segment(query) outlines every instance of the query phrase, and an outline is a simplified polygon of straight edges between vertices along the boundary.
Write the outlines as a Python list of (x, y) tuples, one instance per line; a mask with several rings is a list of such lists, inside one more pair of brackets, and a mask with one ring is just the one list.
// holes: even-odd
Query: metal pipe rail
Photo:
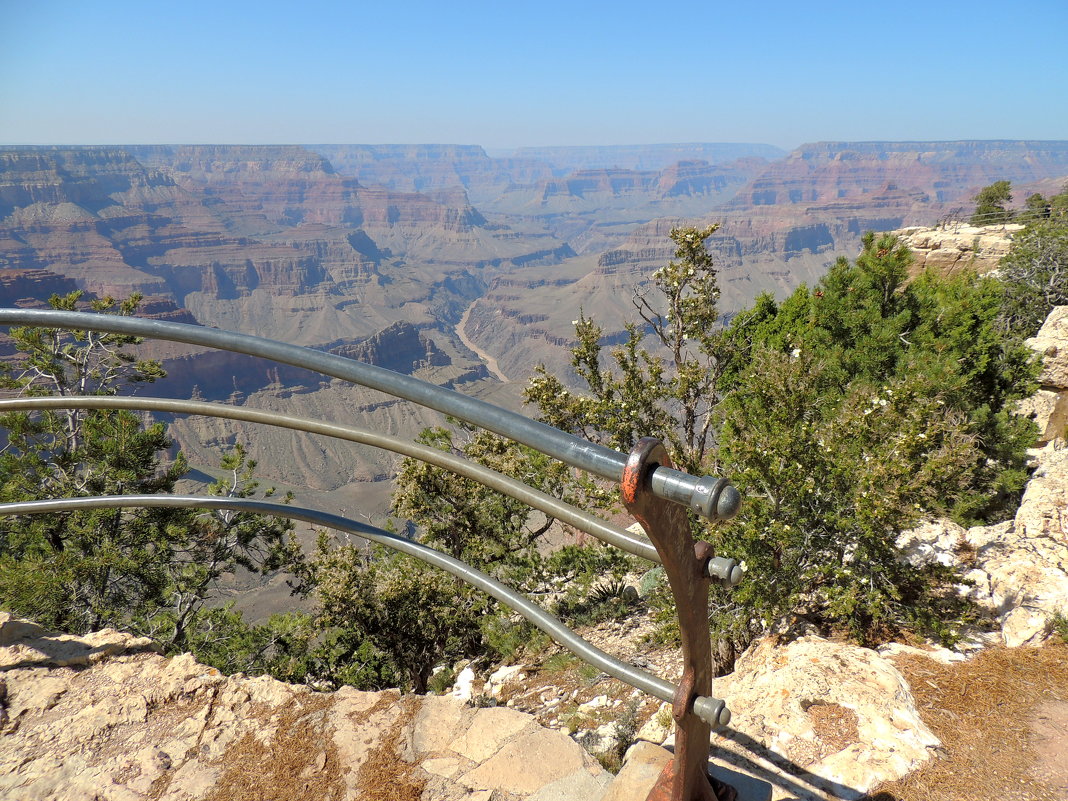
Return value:
[[(560, 644), (603, 672), (664, 701), (675, 701), (678, 689), (675, 685), (616, 658), (587, 642), (568, 628), (558, 619), (524, 596), (486, 574), (449, 555), (373, 526), (318, 510), (255, 499), (188, 495), (128, 495), (69, 498), (0, 504), (0, 515), (27, 515), (104, 508), (204, 508), (263, 514), (302, 521), (350, 533), (409, 555), (447, 571), (509, 606)], [(723, 700), (709, 696), (698, 696), (693, 703), (693, 712), (713, 728), (729, 724), (731, 715)]]
[[(622, 480), (628, 456), (480, 400), (408, 376), (332, 354), (250, 335), (193, 325), (104, 314), (52, 310), (0, 309), (0, 324), (101, 331), (195, 344), (255, 356), (307, 369), (376, 389), (455, 417), (532, 447), (561, 461), (618, 483)], [(650, 474), (649, 489), (655, 496), (681, 504), (709, 519), (727, 519), (736, 514), (742, 498), (727, 480), (710, 476), (697, 477), (660, 465)]]
[[(522, 502), (573, 527), (592, 535), (604, 542), (648, 561), (660, 564), (662, 560), (652, 543), (598, 517), (530, 487), (515, 479), (444, 451), (364, 429), (244, 407), (204, 402), (156, 398), (112, 396), (46, 396), (0, 400), (0, 413), (49, 409), (121, 409), (199, 415), (268, 425), (322, 435), (392, 451), (437, 466), (473, 480)], [(740, 583), (743, 573), (736, 560), (713, 556), (706, 564), (707, 575), (724, 586), (734, 586)]]
[(451, 471), (516, 499), (620, 549), (657, 564), (662, 562), (652, 543), (593, 515), (484, 466), (438, 449), (360, 428), (243, 407), (197, 401), (118, 396), (49, 396), (0, 400), (0, 413), (50, 409), (119, 409), (200, 415), (262, 424), (322, 435), (392, 451)]

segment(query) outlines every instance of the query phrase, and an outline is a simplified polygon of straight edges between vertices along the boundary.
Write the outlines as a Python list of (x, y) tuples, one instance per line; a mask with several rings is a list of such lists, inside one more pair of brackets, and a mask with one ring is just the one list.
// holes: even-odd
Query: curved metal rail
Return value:
[[(541, 451), (561, 461), (618, 483), (622, 479), (628, 456), (477, 399), (405, 375), (331, 354), (264, 338), (188, 324), (93, 313), (22, 309), (0, 309), (0, 324), (101, 331), (195, 344), (250, 355), (308, 369), (376, 389), (458, 418)], [(740, 505), (740, 493), (725, 479), (709, 476), (697, 477), (666, 467), (656, 467), (649, 480), (649, 489), (654, 495), (685, 506), (710, 519), (725, 519), (735, 515)]]
[(0, 413), (48, 409), (120, 409), (201, 415), (268, 425), (322, 435), (388, 450), (426, 462), (479, 482), (490, 488), (510, 496), (624, 551), (659, 564), (661, 560), (652, 543), (608, 522), (484, 466), (437, 449), (364, 429), (249, 408), (195, 401), (117, 396), (50, 396), (0, 400)]
[[(486, 574), (449, 555), (375, 527), (318, 510), (259, 500), (189, 495), (130, 495), (123, 496), (84, 497), (0, 504), (0, 515), (26, 515), (100, 508), (203, 508), (250, 512), (304, 521), (353, 534), (409, 555), (447, 571), (506, 604), (583, 660), (609, 675), (664, 701), (674, 701), (678, 687), (616, 658), (587, 642), (568, 628), (558, 619), (525, 597)], [(693, 709), (696, 715), (713, 727), (726, 726), (730, 720), (730, 712), (723, 700), (708, 696), (700, 696), (694, 700)]]

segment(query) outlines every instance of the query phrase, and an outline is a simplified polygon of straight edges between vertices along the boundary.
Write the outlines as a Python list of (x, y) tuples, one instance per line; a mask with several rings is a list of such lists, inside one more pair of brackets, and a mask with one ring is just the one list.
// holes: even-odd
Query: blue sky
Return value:
[(241, 1), (0, 0), (0, 143), (476, 143), (492, 148), (562, 144), (613, 144), (703, 141), (766, 142), (786, 148), (816, 140), (992, 139), (1068, 139), (1068, 0), (1035, 0), (1019, 6), (1003, 2), (744, 2), (481, 2)]

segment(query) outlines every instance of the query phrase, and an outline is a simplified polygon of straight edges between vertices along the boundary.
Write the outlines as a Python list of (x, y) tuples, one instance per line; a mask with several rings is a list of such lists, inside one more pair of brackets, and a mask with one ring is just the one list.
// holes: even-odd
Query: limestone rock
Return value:
[(504, 708), (474, 709), (448, 697), (401, 697), (394, 691), (367, 693), (348, 688), (325, 694), (266, 678), (226, 677), (185, 655), (167, 659), (150, 649), (145, 641), (109, 630), (85, 637), (62, 636), (0, 614), (0, 665), (4, 665), (5, 715), (0, 717), (0, 797), (16, 799), (70, 799), (186, 801), (211, 797), (268, 797), (445, 801), (584, 801), (600, 797), (611, 776), (565, 734), (542, 729), (530, 716)]
[(503, 686), (511, 680), (519, 681), (523, 679), (523, 665), (513, 665), (511, 666), (502, 666), (492, 673), (488, 678), (483, 689), (483, 693), (492, 697), (499, 697)]
[(1068, 341), (1068, 306), (1053, 307), (1036, 336), (1039, 338), (1050, 339), (1058, 341)]
[(455, 698), (462, 701), (467, 701), (472, 698), (473, 688), (473, 683), (475, 679), (475, 674), (473, 670), (470, 666), (466, 666), (460, 672), (450, 694)]
[(901, 535), (897, 543), (907, 559), (916, 564), (931, 561), (962, 566), (971, 585), (960, 591), (998, 616), (1004, 643), (1010, 647), (1038, 643), (1050, 632), (1054, 615), (1068, 615), (1068, 451), (1063, 440), (1057, 440), (1034, 452), (1036, 467), (1013, 521), (965, 529), (949, 521), (929, 521)]
[(645, 741), (656, 744), (663, 743), (673, 730), (674, 724), (671, 715), (671, 704), (664, 702), (657, 711), (639, 730), (635, 736), (637, 741)]
[(1014, 410), (1016, 414), (1034, 419), (1039, 431), (1039, 443), (1044, 444), (1065, 436), (1065, 432), (1068, 427), (1068, 392), (1049, 389), (1040, 389), (1034, 395), (1019, 402)]
[(1052, 310), (1036, 336), (1026, 343), (1043, 357), (1043, 370), (1039, 377), (1040, 384), (1045, 388), (1068, 389), (1068, 306), (1060, 306)]
[(1052, 621), (1050, 616), (1041, 610), (1024, 607), (1017, 607), (1006, 614), (1002, 621), (1002, 636), (1007, 647), (1018, 647), (1024, 645), (1037, 645), (1042, 643), (1050, 633), (1052, 629)]
[(1064, 437), (1068, 423), (1068, 305), (1052, 309), (1037, 336), (1027, 340), (1027, 344), (1038, 353), (1042, 363), (1042, 370), (1039, 376), (1040, 390), (1032, 397), (1021, 402), (1017, 408), (1017, 413), (1034, 418), (1040, 430), (1039, 440), (1042, 444)]
[(600, 801), (631, 801), (635, 799), (645, 799), (662, 771), (672, 757), (671, 753), (663, 748), (648, 742), (638, 741), (628, 751), (622, 768)]
[(913, 273), (917, 274), (928, 268), (935, 269), (944, 274), (951, 275), (967, 269), (982, 273), (995, 269), (1000, 259), (1008, 253), (1013, 234), (1023, 229), (1023, 225), (1013, 224), (976, 227), (965, 223), (956, 222), (934, 227), (916, 227), (902, 229), (896, 232), (913, 253)]
[(906, 681), (892, 664), (872, 650), (807, 636), (783, 646), (769, 639), (756, 643), (739, 659), (734, 673), (716, 681), (716, 694), (729, 699), (733, 717), (730, 727), (713, 738), (713, 758), (744, 771), (756, 755), (785, 778), (777, 785), (775, 798), (818, 797), (822, 794), (855, 799), (877, 784), (904, 776), (924, 764), (941, 743), (921, 719)]

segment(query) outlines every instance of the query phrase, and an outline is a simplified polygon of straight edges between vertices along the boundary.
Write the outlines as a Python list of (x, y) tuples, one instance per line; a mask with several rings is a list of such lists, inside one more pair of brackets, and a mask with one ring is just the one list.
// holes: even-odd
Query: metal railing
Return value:
[(678, 610), (682, 643), (683, 675), (678, 686), (616, 658), (590, 644), (541, 607), (485, 573), (453, 557), (385, 530), (323, 511), (261, 500), (190, 495), (137, 495), (85, 497), (0, 504), (0, 515), (42, 514), (91, 508), (160, 507), (223, 509), (268, 514), (340, 530), (403, 552), (447, 571), (506, 604), (588, 664), (652, 696), (672, 703), (677, 729), (675, 754), (648, 799), (694, 801), (717, 797), (706, 770), (711, 729), (729, 724), (730, 714), (724, 701), (712, 695), (711, 647), (707, 616), (709, 583), (738, 584), (742, 571), (733, 560), (715, 557), (710, 544), (692, 539), (685, 506), (711, 519), (726, 519), (737, 513), (741, 495), (723, 478), (693, 476), (673, 469), (665, 448), (657, 439), (642, 439), (628, 456), (484, 402), (420, 380), (331, 354), (257, 337), (198, 326), (82, 312), (0, 309), (0, 324), (108, 332), (196, 344), (251, 355), (312, 370), (386, 392), (452, 416), (534, 448), (565, 463), (619, 483), (624, 503), (649, 535), (649, 541), (495, 471), (446, 452), (355, 427), (220, 404), (167, 399), (106, 396), (31, 397), (0, 400), (0, 413), (49, 409), (122, 409), (212, 416), (293, 429), (387, 449), (466, 476), (639, 557), (662, 564)]

